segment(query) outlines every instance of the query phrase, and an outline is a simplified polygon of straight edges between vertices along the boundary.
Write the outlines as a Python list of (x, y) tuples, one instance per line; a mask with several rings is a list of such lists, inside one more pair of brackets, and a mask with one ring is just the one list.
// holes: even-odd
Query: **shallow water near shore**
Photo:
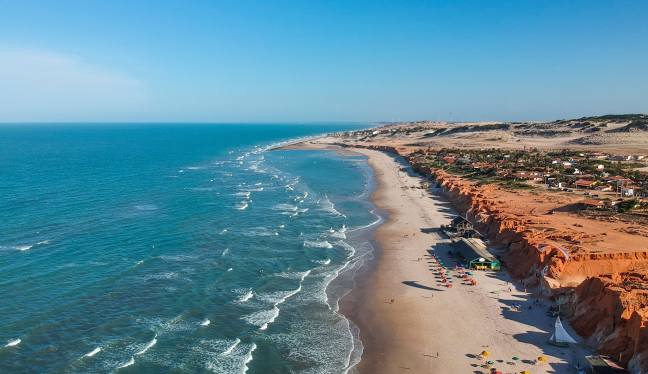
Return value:
[(353, 272), (371, 250), (366, 233), (378, 219), (369, 200), (372, 174), (362, 156), (341, 155), (331, 151), (267, 151), (270, 145), (300, 137), (353, 128), (349, 125), (324, 126), (270, 125), (220, 126), (149, 125), (145, 126), (15, 126), (0, 127), (0, 206), (0, 298), (0, 372), (58, 372), (62, 373), (119, 372), (155, 373), (160, 371), (235, 373), (341, 373), (356, 362), (361, 351), (349, 321), (337, 312), (339, 299), (349, 291)]

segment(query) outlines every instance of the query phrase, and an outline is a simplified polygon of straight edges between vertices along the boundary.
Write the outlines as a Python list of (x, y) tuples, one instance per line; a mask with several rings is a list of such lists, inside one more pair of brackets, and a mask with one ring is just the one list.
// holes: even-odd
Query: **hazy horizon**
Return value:
[(409, 120), (482, 121), (550, 120), (607, 114), (648, 112), (648, 78), (643, 63), (648, 55), (648, 26), (643, 20), (648, 4), (633, 1), (561, 2), (505, 1), (499, 2), (451, 1), (397, 3), (358, 1), (350, 3), (273, 1), (268, 3), (190, 3), (158, 2), (154, 8), (143, 2), (118, 3), (29, 1), (5, 4), (0, 19), (0, 123), (44, 122), (129, 123), (276, 123), (371, 122)]

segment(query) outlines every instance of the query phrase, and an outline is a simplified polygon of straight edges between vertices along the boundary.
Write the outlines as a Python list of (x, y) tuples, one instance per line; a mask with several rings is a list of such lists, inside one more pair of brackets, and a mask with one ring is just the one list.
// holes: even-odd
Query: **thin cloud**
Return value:
[(0, 49), (0, 121), (49, 121), (117, 120), (131, 118), (141, 112), (148, 102), (147, 90), (143, 82), (125, 73), (92, 64), (77, 57), (49, 51), (18, 49)]

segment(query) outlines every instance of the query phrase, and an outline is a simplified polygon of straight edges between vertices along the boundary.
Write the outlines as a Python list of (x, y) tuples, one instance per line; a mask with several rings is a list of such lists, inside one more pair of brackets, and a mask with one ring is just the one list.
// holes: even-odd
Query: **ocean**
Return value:
[(351, 288), (353, 271), (372, 253), (367, 233), (379, 219), (369, 200), (373, 179), (364, 158), (330, 151), (271, 150), (271, 146), (299, 138), (359, 127), (355, 124), (317, 125), (250, 124), (246, 125), (105, 124), (97, 125), (0, 125), (0, 373), (343, 373), (357, 362), (363, 349), (353, 325), (338, 312), (338, 301)]

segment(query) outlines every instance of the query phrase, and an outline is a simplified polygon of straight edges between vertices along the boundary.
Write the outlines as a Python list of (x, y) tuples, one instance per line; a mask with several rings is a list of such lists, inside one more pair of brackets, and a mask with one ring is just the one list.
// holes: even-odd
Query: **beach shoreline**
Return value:
[[(385, 216), (385, 221), (374, 230), (372, 239), (374, 250), (373, 258), (357, 272), (353, 288), (340, 302), (340, 312), (352, 321), (360, 330), (360, 339), (364, 348), (361, 360), (351, 371), (360, 373), (445, 372), (490, 372), (478, 355), (485, 350), (491, 351), (494, 364), (498, 369), (511, 372), (525, 370), (535, 373), (571, 373), (569, 362), (578, 354), (570, 348), (566, 350), (547, 345), (553, 320), (544, 314), (545, 308), (536, 306), (534, 299), (505, 273), (479, 273), (475, 275), (478, 286), (463, 285), (453, 272), (454, 288), (445, 288), (435, 277), (432, 267), (432, 255), (451, 266), (453, 260), (447, 254), (451, 244), (438, 230), (440, 225), (448, 223), (455, 213), (450, 205), (439, 192), (421, 188), (422, 179), (396, 157), (379, 151), (361, 148), (341, 148), (325, 137), (291, 145), (285, 149), (324, 149), (363, 154), (374, 173), (376, 187), (370, 199)], [(534, 359), (544, 355), (549, 361), (542, 366), (534, 365)]]

